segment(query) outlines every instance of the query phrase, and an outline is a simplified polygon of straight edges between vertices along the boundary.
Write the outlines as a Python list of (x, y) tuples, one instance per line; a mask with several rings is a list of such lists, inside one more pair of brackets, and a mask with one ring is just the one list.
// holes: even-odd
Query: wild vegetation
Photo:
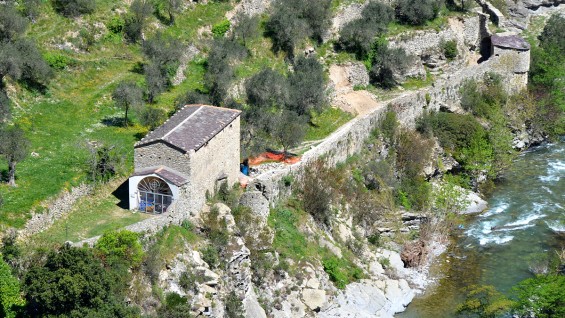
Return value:
[[(320, 264), (338, 290), (366, 275), (355, 261), (365, 241), (380, 247), (386, 240), (375, 226), (377, 221), (398, 221), (397, 210), (421, 211), (432, 221), (426, 226), (449, 227), (448, 219), (462, 206), (460, 186), (486, 191), (489, 184), (476, 181), (484, 176), (495, 180), (510, 163), (515, 153), (511, 148), (512, 132), (523, 124), (550, 136), (563, 135), (565, 100), (562, 78), (565, 74), (564, 18), (552, 17), (534, 49), (530, 91), (507, 97), (496, 73), (464, 84), (461, 90), (464, 115), (444, 112), (429, 113), (420, 120), (417, 132), (401, 128), (393, 110), (386, 112), (360, 154), (337, 167), (329, 167), (322, 161), (311, 162), (300, 179), (289, 176), (282, 181), (293, 196), (270, 211), (265, 232), (252, 233), (259, 221), (247, 207), (238, 206), (238, 191), (221, 187), (212, 201), (229, 205), (239, 229), (231, 234), (217, 207), (212, 209), (198, 227), (185, 220), (181, 226), (170, 226), (141, 243), (136, 233), (107, 231), (141, 220), (144, 216), (120, 214), (111, 192), (119, 183), (117, 178), (131, 172), (132, 144), (186, 103), (208, 103), (243, 110), (242, 146), (246, 157), (272, 147), (288, 153), (305, 139), (321, 139), (352, 117), (328, 106), (326, 69), (317, 56), (303, 55), (299, 50), (311, 44), (321, 51), (335, 1), (276, 1), (269, 17), (240, 17), (233, 25), (225, 17), (235, 2), (217, 1), (185, 7), (177, 0), (157, 1), (133, 0), (129, 6), (117, 1), (26, 1), (4, 4), (0, 16), (0, 153), (7, 160), (0, 167), (7, 172), (6, 181), (19, 188), (0, 187), (0, 217), (3, 224), (22, 227), (32, 211), (45, 211), (44, 200), (83, 182), (111, 185), (80, 201), (66, 220), (34, 238), (48, 247), (32, 251), (7, 235), (0, 250), (0, 316), (105, 317), (138, 317), (143, 297), (156, 297), (157, 317), (182, 317), (190, 310), (187, 297), (164, 293), (156, 286), (161, 269), (187, 246), (198, 251), (210, 269), (224, 269), (232, 237), (244, 237), (249, 248), (254, 284), (264, 287), (272, 276), (282, 280), (287, 273), (298, 276), (305, 262)], [(352, 53), (368, 67), (372, 84), (387, 89), (399, 85), (398, 74), (411, 63), (406, 52), (388, 47), (385, 37), (390, 28), (421, 26), (440, 18), (442, 1), (400, 1), (395, 8), (374, 1), (365, 7), (361, 18), (344, 26), (335, 49)], [(511, 303), (517, 314), (562, 315), (562, 298), (562, 274), (538, 276), (519, 284), (516, 305), (488, 288), (477, 288), (461, 309), (487, 315), (500, 312)], [(445, 175), (443, 187), (435, 188), (423, 169), (431, 160), (435, 141), (461, 164), (461, 169)], [(341, 256), (320, 243), (337, 228), (337, 213), (342, 210), (351, 213), (352, 225), (367, 229), (343, 243)], [(229, 292), (224, 301), (226, 315), (240, 317), (243, 305), (238, 295)], [(180, 287), (189, 292), (204, 280), (188, 268), (181, 276)], [(104, 234), (93, 248), (75, 248), (61, 242)], [(458, 50), (448, 41), (441, 47), (446, 58), (455, 58)], [(469, 1), (447, 1), (453, 10), (468, 10)], [(139, 280), (147, 276), (153, 289), (144, 295)], [(403, 240), (415, 239), (426, 233), (404, 233)], [(185, 52), (196, 52), (187, 62)], [(551, 287), (537, 289), (541, 282)]]

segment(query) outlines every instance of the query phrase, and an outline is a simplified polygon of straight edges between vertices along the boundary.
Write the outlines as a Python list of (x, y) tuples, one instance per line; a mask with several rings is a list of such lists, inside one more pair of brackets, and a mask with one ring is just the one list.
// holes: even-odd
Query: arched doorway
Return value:
[(166, 212), (173, 200), (173, 197), (171, 189), (165, 181), (159, 178), (153, 176), (149, 176), (142, 179), (138, 184), (138, 188), (139, 202), (138, 209), (143, 212), (160, 214)]

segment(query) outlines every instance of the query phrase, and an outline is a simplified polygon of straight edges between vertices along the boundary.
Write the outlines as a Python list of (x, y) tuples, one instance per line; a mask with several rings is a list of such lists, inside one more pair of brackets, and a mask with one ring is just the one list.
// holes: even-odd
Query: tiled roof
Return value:
[(150, 167), (141, 169), (134, 172), (133, 176), (143, 176), (153, 174), (155, 174), (179, 187), (187, 183), (189, 179), (181, 173), (175, 170), (168, 167), (162, 166), (158, 166), (156, 167)]
[(151, 132), (134, 146), (139, 147), (156, 142), (162, 141), (186, 152), (199, 149), (238, 117), (242, 113), (238, 110), (205, 105), (187, 105), (178, 111), (162, 125)]
[(517, 35), (513, 35), (501, 36), (495, 34), (491, 36), (491, 41), (492, 45), (499, 47), (520, 50), (530, 50), (530, 44), (521, 37)]

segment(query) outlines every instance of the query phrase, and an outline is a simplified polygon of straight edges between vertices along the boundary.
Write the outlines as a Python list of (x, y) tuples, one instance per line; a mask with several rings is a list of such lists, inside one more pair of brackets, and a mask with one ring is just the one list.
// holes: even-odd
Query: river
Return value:
[(489, 200), (489, 208), (485, 213), (469, 219), (462, 230), (455, 235), (453, 244), (432, 269), (432, 274), (441, 278), (436, 286), (428, 289), (426, 293), (412, 302), (404, 312), (396, 316), (400, 318), (455, 317), (455, 308), (464, 298), (465, 287), (474, 284), (492, 285), (508, 296), (512, 296), (512, 287), (522, 280), (532, 276), (530, 267), (543, 263), (544, 258), (565, 246), (565, 166), (565, 139), (560, 142), (536, 147), (520, 155), (509, 169)]

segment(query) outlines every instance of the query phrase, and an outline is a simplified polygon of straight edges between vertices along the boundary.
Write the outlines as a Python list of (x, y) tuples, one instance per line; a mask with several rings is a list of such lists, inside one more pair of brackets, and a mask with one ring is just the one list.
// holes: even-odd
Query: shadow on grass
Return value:
[[(104, 118), (103, 118), (101, 122), (104, 125), (110, 127), (125, 127), (125, 121), (123, 117), (121, 116), (109, 116)], [(132, 125), (132, 123), (128, 118), (128, 124)]]
[(129, 209), (129, 182), (130, 181), (126, 180), (115, 190), (111, 194), (116, 198), (120, 200), (120, 202), (116, 204), (116, 205), (122, 209)]
[(0, 171), (0, 182), (8, 182), (9, 178), (8, 171), (7, 169), (3, 169), (1, 170)]

